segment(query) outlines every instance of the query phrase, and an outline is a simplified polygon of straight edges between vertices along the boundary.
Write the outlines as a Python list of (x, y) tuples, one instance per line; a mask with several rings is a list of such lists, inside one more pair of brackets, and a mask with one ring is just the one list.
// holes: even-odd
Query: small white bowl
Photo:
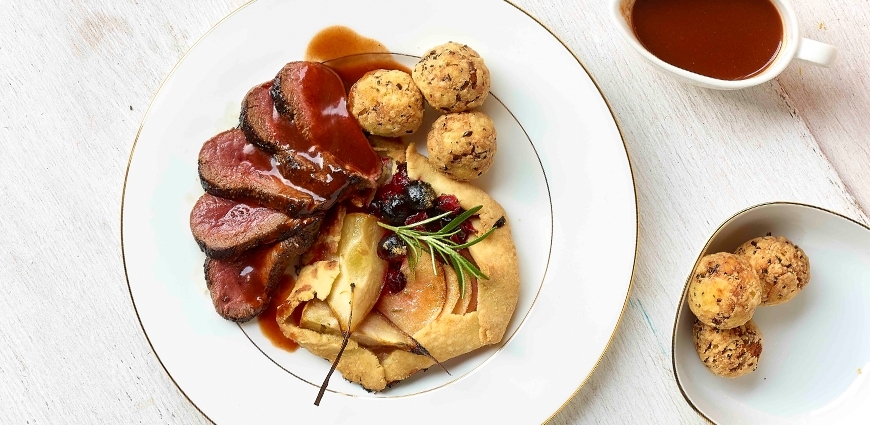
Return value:
[[(729, 219), (715, 231), (698, 257), (717, 252), (731, 252), (748, 239), (771, 233), (775, 236), (785, 236), (804, 250), (810, 261), (811, 279), (805, 288), (789, 302), (775, 306), (759, 306), (753, 317), (765, 338), (758, 369), (742, 377), (731, 379), (714, 376), (700, 361), (693, 344), (692, 333), (693, 316), (686, 301), (689, 278), (676, 314), (673, 337), (672, 358), (676, 382), (688, 403), (701, 415), (713, 423), (786, 424), (823, 424), (870, 423), (870, 281), (870, 228), (841, 215), (812, 206), (792, 203), (769, 203), (748, 208)], [(697, 261), (688, 272), (690, 277)]]

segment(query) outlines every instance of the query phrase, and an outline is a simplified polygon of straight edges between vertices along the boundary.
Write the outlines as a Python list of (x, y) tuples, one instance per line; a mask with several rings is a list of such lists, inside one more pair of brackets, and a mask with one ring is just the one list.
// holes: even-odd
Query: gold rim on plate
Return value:
[(568, 51), (581, 67), (593, 83), (608, 109), (622, 141), (629, 167), (635, 198), (635, 212), (636, 222), (635, 235), (636, 233), (634, 256), (629, 284), (624, 303), (615, 327), (604, 349), (593, 367), (574, 392), (544, 423), (548, 422), (561, 412), (580, 391), (597, 369), (614, 339), (619, 326), (622, 322), (633, 286), (637, 264), (639, 233), (639, 211), (636, 182), (630, 155), (622, 130), (610, 104), (596, 80), (576, 54), (548, 27), (529, 13), (509, 0), (504, 1), (523, 13), (542, 27)]

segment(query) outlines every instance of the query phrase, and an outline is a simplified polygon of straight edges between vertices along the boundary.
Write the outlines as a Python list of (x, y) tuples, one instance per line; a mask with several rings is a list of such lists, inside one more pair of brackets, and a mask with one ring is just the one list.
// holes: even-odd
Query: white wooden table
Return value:
[[(127, 161), (138, 128), (150, 100), (172, 67), (203, 33), (246, 0), (175, 1), (165, 0), (49, 0), (38, 2), (0, 1), (0, 242), (0, 423), (165, 423), (192, 424), (209, 422), (178, 390), (152, 353), (133, 311), (122, 267), (119, 224), (121, 193)], [(669, 351), (674, 315), (687, 272), (710, 233), (724, 220), (743, 207), (766, 201), (789, 200), (819, 205), (870, 225), (864, 208), (870, 207), (870, 43), (870, 2), (863, 0), (832, 2), (794, 0), (802, 35), (837, 46), (841, 57), (831, 70), (794, 63), (775, 81), (740, 92), (718, 92), (687, 86), (653, 72), (619, 37), (610, 25), (604, 0), (518, 0), (514, 3), (544, 24), (580, 58), (610, 103), (625, 138), (636, 179), (640, 226), (639, 249), (634, 286), (620, 327), (608, 351), (591, 379), (551, 423), (704, 423), (682, 398), (673, 378)]]

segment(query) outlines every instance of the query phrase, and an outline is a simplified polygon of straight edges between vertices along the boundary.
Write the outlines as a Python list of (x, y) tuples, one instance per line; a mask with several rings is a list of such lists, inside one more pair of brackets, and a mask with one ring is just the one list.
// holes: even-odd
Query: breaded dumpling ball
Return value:
[(793, 298), (810, 281), (810, 266), (808, 258), (803, 250), (784, 237), (766, 236), (752, 239), (743, 244), (735, 251), (736, 255), (746, 258), (759, 277), (763, 285), (762, 294), (762, 305), (774, 305), (783, 303)]
[(429, 162), (437, 169), (458, 181), (467, 181), (477, 178), (488, 170), (492, 164), (497, 150), (496, 131), (493, 121), (482, 111), (465, 112), (446, 114), (439, 117), (434, 123), (427, 137), (427, 146)]
[(714, 374), (722, 377), (735, 378), (751, 372), (757, 368), (763, 345), (763, 335), (752, 320), (748, 321), (744, 325), (729, 329), (718, 329), (704, 324), (696, 320), (693, 327), (693, 339), (696, 350), (703, 364)]
[(468, 46), (453, 42), (449, 42), (432, 49), (417, 63), (412, 72), (413, 80), (420, 89), (429, 105), (442, 112), (461, 112), (481, 106), (489, 93), (491, 82), (489, 71), (480, 55)]
[(761, 302), (762, 285), (751, 265), (745, 258), (729, 253), (722, 252), (708, 255), (702, 258), (695, 270), (689, 286), (688, 301), (691, 310), (702, 323), (720, 329), (728, 329), (742, 325), (750, 320), (756, 308)]
[(410, 75), (402, 71), (381, 69), (368, 72), (355, 83), (351, 88), (348, 99), (348, 108), (364, 130), (374, 135), (389, 137), (398, 137), (414, 133), (422, 125), (424, 109), (422, 94), (413, 81)]

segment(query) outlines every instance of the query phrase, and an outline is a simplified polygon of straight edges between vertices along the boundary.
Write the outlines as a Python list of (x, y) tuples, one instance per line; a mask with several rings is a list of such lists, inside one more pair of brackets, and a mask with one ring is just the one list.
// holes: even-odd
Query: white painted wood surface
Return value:
[[(54, 423), (209, 423), (175, 386), (150, 349), (134, 314), (124, 275), (119, 236), (120, 201), (126, 164), (136, 133), (150, 100), (171, 68), (202, 34), (245, 0), (175, 2), (166, 0), (51, 0), (40, 2), (0, 2), (0, 188), (4, 217), (0, 222), (0, 288), (0, 423), (27, 424)], [(831, 70), (795, 63), (772, 83), (738, 92), (718, 92), (690, 87), (655, 73), (611, 29), (604, 0), (517, 0), (515, 4), (545, 25), (580, 58), (608, 100), (623, 132), (636, 180), (640, 222), (639, 249), (634, 286), (622, 323), (608, 352), (587, 384), (552, 420), (553, 424), (600, 423), (704, 423), (682, 398), (673, 379), (669, 352), (674, 314), (687, 273), (709, 234), (724, 220), (742, 208), (764, 201), (791, 200), (822, 206), (867, 223), (866, 209), (870, 204), (870, 65), (870, 2), (863, 0), (836, 2), (794, 0), (803, 35), (838, 46), (839, 61)]]

